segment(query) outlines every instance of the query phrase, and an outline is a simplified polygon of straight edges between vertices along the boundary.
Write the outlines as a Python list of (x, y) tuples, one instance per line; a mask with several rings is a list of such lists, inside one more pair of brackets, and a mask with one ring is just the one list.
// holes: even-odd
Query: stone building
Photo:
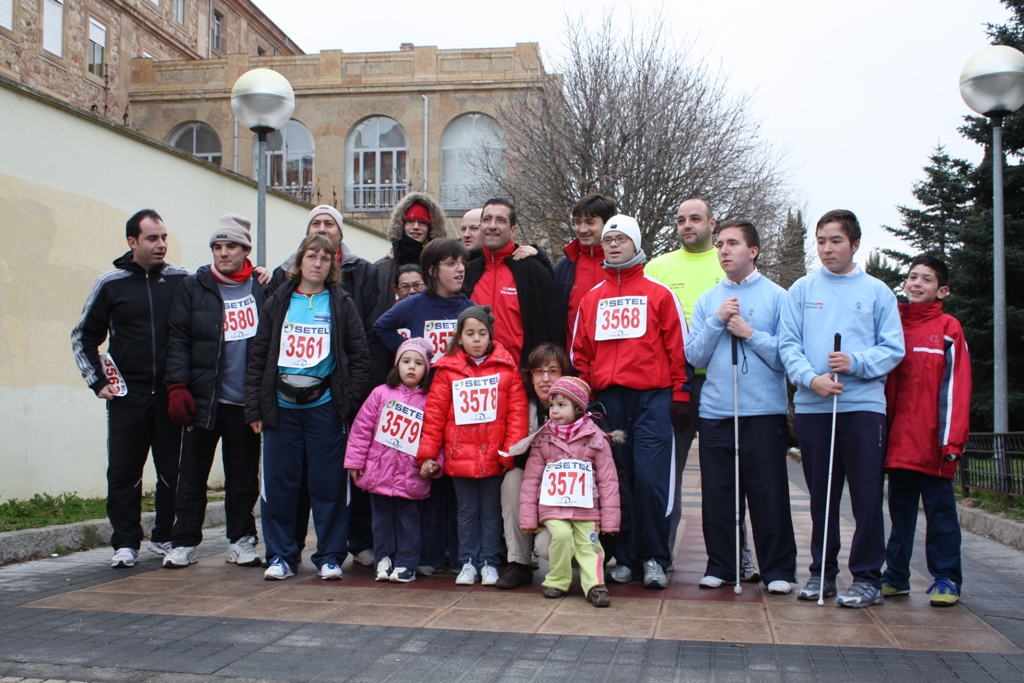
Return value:
[(304, 52), (249, 0), (0, 0), (0, 75), (58, 99), (120, 122), (131, 117), (128, 94), (134, 57), (157, 61), (210, 59), (238, 53), (253, 55), (300, 55)]
[(249, 68), (273, 68), (289, 79), (296, 93), (296, 108), (291, 122), (268, 138), (269, 183), (314, 203), (333, 203), (349, 217), (381, 231), (396, 200), (411, 189), (436, 195), (453, 217), (478, 204), (489, 191), (482, 164), (500, 159), (506, 139), (497, 118), (503, 99), (515, 92), (537, 88), (547, 81), (537, 44), (528, 43), (504, 48), (442, 50), (405, 43), (395, 52), (351, 53), (328, 49), (316, 55), (266, 57), (238, 54), (215, 60), (164, 62), (134, 59), (130, 92), (132, 126), (149, 135), (171, 142), (178, 139), (182, 130), (196, 130), (208, 146), (196, 152), (242, 174), (253, 176), (255, 165), (255, 134), (237, 127), (230, 105), (230, 91), (236, 79)]

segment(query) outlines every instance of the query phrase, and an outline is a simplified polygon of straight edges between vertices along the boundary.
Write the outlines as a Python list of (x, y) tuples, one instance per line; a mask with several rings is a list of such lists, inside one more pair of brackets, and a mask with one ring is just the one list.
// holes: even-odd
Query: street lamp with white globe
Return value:
[(967, 61), (960, 75), (960, 91), (963, 99), (972, 110), (991, 119), (993, 134), (993, 259), (994, 300), (993, 313), (994, 353), (994, 386), (993, 431), (999, 435), (1008, 432), (1007, 338), (1005, 276), (1005, 259), (1003, 189), (1002, 118), (1024, 105), (1024, 54), (1010, 46), (992, 46), (978, 52)]
[(266, 266), (266, 196), (267, 172), (266, 151), (268, 134), (283, 127), (290, 119), (295, 107), (294, 91), (288, 80), (281, 74), (270, 69), (258, 68), (244, 73), (234, 84), (231, 95), (231, 106), (238, 121), (258, 135), (258, 196), (257, 219), (257, 266)]

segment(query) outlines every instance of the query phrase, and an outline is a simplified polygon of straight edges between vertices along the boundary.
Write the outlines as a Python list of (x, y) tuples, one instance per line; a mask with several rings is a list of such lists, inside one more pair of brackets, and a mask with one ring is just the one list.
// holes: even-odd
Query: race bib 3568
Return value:
[(648, 300), (647, 296), (628, 296), (605, 299), (599, 300), (595, 339), (598, 341), (607, 340), (637, 338), (641, 337), (647, 332), (647, 314)]

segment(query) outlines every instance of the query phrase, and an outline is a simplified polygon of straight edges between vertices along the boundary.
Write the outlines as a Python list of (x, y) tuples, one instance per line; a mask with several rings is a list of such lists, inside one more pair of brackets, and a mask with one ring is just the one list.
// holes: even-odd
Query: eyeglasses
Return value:
[(609, 246), (613, 244), (617, 245), (621, 245), (631, 241), (631, 237), (621, 234), (619, 235), (610, 235), (605, 237), (601, 240), (602, 245)]
[(308, 261), (319, 263), (330, 263), (331, 257), (325, 254), (311, 252), (307, 252), (304, 258)]
[(425, 287), (425, 285), (421, 280), (416, 282), (407, 284), (402, 284), (398, 285), (398, 290), (404, 293), (411, 291), (418, 292), (422, 291)]
[(552, 379), (558, 379), (564, 374), (560, 368), (535, 368), (530, 370), (532, 376), (539, 379), (545, 375), (547, 375)]

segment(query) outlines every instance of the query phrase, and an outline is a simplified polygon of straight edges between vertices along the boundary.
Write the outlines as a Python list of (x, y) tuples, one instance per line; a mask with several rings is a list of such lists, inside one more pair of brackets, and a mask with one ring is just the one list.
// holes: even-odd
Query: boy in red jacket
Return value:
[(932, 606), (948, 606), (957, 603), (962, 583), (961, 562), (961, 536), (952, 481), (969, 434), (969, 410), (972, 380), (969, 354), (960, 323), (942, 311), (942, 299), (949, 294), (947, 267), (942, 261), (928, 254), (915, 257), (903, 287), (909, 303), (899, 303), (907, 353), (901, 364), (889, 375), (886, 386), (887, 414), (890, 430), (885, 466), (889, 476), (889, 508), (891, 532), (886, 551), (886, 568), (882, 576), (882, 593), (886, 598), (910, 593), (910, 563), (919, 504), (923, 500), (926, 520), (926, 553), (928, 569), (934, 580), (927, 590)]
[(665, 589), (669, 585), (664, 571), (670, 563), (669, 533), (673, 499), (671, 488), (674, 478), (674, 431), (684, 431), (689, 423), (690, 392), (684, 350), (684, 316), (678, 300), (668, 287), (644, 275), (645, 256), (636, 219), (616, 214), (603, 226), (604, 280), (588, 292), (580, 304), (574, 328), (572, 360), (582, 380), (590, 386), (606, 409), (610, 427), (627, 435), (622, 450), (624, 489), (632, 527), (623, 532), (615, 550), (616, 566), (607, 576), (614, 583), (627, 583), (642, 575), (644, 588)]

